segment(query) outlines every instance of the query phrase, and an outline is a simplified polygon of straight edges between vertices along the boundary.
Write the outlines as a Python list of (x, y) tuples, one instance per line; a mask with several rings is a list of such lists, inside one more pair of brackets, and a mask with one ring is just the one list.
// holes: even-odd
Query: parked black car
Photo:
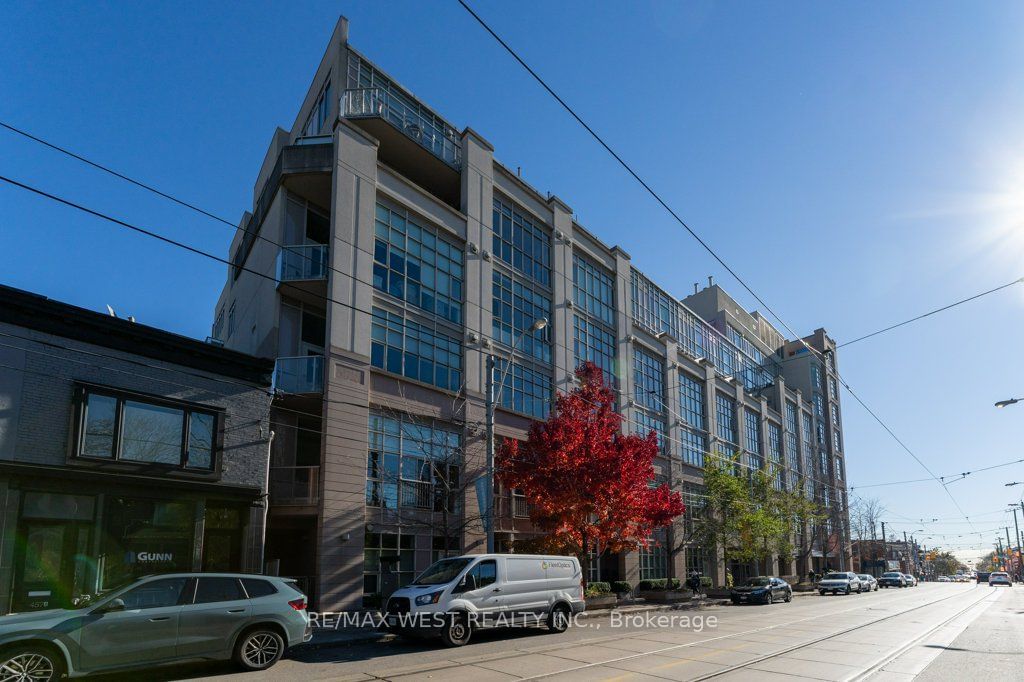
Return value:
[(983, 572), (979, 571), (976, 575), (976, 583), (982, 584), (980, 583), (988, 584), (991, 572)]
[(777, 577), (767, 576), (757, 576), (747, 580), (746, 584), (732, 588), (730, 592), (730, 597), (733, 604), (750, 603), (760, 603), (771, 604), (776, 601), (790, 602), (792, 598), (792, 587), (785, 581)]

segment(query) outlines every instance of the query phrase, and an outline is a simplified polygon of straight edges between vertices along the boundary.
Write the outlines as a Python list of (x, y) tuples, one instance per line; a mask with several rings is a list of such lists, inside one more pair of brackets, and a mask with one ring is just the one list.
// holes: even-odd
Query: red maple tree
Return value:
[(578, 556), (586, 578), (589, 560), (587, 549), (600, 542), (601, 548), (614, 552), (633, 551), (647, 544), (653, 531), (668, 524), (685, 510), (680, 494), (671, 490), (666, 483), (652, 489), (649, 484), (655, 477), (653, 461), (658, 451), (656, 435), (652, 432), (645, 437), (620, 433), (621, 416), (614, 411), (614, 395), (604, 382), (601, 369), (588, 361), (575, 371), (581, 385), (567, 394), (559, 394), (547, 422), (534, 422), (525, 443), (506, 439), (497, 453), (496, 466), (499, 480), (505, 487), (519, 489), (530, 506), (530, 518), (535, 526), (548, 534), (544, 544), (551, 550)]

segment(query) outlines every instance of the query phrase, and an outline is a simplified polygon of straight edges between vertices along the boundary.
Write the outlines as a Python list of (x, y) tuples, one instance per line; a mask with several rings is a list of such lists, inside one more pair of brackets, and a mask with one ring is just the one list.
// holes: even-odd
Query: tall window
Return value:
[(679, 321), (677, 313), (677, 304), (675, 300), (634, 269), (631, 274), (633, 317), (637, 324), (649, 331), (654, 333), (667, 332), (675, 338), (680, 338), (679, 330)]
[(843, 480), (845, 476), (844, 475), (844, 468), (842, 458), (836, 456), (834, 462), (836, 477), (839, 480)]
[(590, 319), (577, 314), (574, 318), (574, 355), (576, 367), (588, 361), (592, 362), (603, 370), (605, 382), (612, 387), (617, 386), (615, 369), (616, 363), (616, 343), (614, 334), (603, 327), (590, 321)]
[(838, 428), (833, 428), (832, 432), (833, 438), (833, 446), (835, 452), (842, 452), (842, 442), (841, 433)]
[(208, 472), (214, 469), (217, 449), (218, 415), (216, 411), (118, 391), (79, 386), (76, 390), (79, 407), (79, 424), (75, 455), (84, 458), (146, 464)]
[(798, 407), (793, 403), (786, 400), (785, 409), (786, 416), (785, 429), (786, 457), (788, 462), (791, 462), (797, 473), (802, 472), (801, 462), (798, 450)]
[(319, 134), (328, 120), (332, 103), (332, 86), (329, 74), (318, 96), (316, 101), (307, 117), (306, 121), (301, 131), (301, 136), (310, 136)]
[(371, 607), (380, 606), (381, 591), (384, 587), (382, 578), (385, 574), (392, 573), (398, 574), (397, 586), (402, 586), (413, 580), (415, 567), (415, 536), (407, 533), (375, 533), (367, 532), (364, 541), (364, 556), (363, 569), (364, 575), (363, 598), (364, 606)]
[(415, 321), (403, 320), (402, 316), (374, 306), (371, 327), (371, 364), (381, 369), (448, 390), (459, 391), (462, 384), (462, 348), (461, 341)]
[(749, 410), (744, 410), (745, 420), (745, 432), (746, 440), (745, 445), (747, 450), (750, 454), (750, 465), (754, 468), (759, 469), (763, 468), (764, 463), (761, 444), (761, 417), (759, 413)]
[(578, 255), (574, 255), (573, 270), (574, 302), (584, 313), (609, 326), (614, 326), (614, 281), (612, 277), (600, 268)]
[(640, 434), (644, 435), (652, 430), (658, 432), (659, 446), (663, 446), (664, 424), (664, 362), (638, 345), (634, 345), (634, 399), (637, 407), (634, 411), (634, 418)]
[(700, 467), (704, 466), (704, 454), (707, 448), (705, 383), (684, 372), (678, 373), (681, 416), (686, 423), (681, 431), (682, 447), (682, 458), (684, 462)]
[(552, 382), (549, 374), (533, 370), (514, 361), (505, 375), (506, 360), (499, 359), (495, 366), (494, 380), (496, 388), (504, 375), (504, 381), (502, 385), (498, 403), (503, 407), (541, 419), (546, 418), (550, 408), (552, 393)]
[(838, 426), (839, 424), (839, 415), (838, 406), (834, 403), (830, 403), (830, 412), (833, 425)]
[(716, 418), (718, 442), (715, 447), (720, 453), (728, 457), (733, 456), (739, 448), (738, 441), (736, 407), (735, 401), (727, 396), (716, 392)]
[(492, 222), (493, 236), (492, 250), (494, 256), (528, 277), (546, 287), (551, 287), (551, 260), (550, 237), (545, 228), (539, 223), (510, 204), (494, 197)]
[(821, 378), (822, 376), (821, 369), (820, 365), (816, 364), (811, 364), (811, 375), (812, 387), (816, 390), (820, 390), (822, 387), (822, 382)]
[(511, 348), (515, 343), (516, 351), (528, 356), (547, 363), (551, 362), (552, 352), (549, 333), (550, 327), (532, 332), (528, 331), (537, 319), (551, 319), (551, 309), (550, 300), (547, 295), (495, 269), (492, 275), (492, 325), (493, 339)]
[(376, 210), (373, 278), (374, 287), (410, 304), (456, 323), (462, 323), (463, 288), (464, 280), (462, 247), (408, 212), (377, 203)]
[(819, 419), (816, 423), (817, 429), (817, 434), (818, 444), (823, 447), (826, 443), (826, 430), (825, 423)]
[(647, 547), (641, 547), (639, 553), (639, 576), (641, 580), (663, 579), (668, 577), (668, 557), (666, 549), (667, 534), (666, 529), (657, 529), (648, 542)]
[(837, 382), (833, 377), (829, 376), (827, 381), (828, 385), (828, 389), (829, 395), (832, 400), (837, 400), (838, 398)]
[(391, 415), (374, 409), (369, 414), (366, 505), (391, 509), (415, 509), (454, 512), (458, 510), (459, 497), (458, 490), (462, 459), (462, 446), (460, 433), (428, 419), (398, 414)]
[(814, 452), (813, 427), (813, 421), (811, 415), (802, 412), (802, 446), (805, 464), (803, 469), (809, 480), (813, 478), (814, 466)]
[(820, 418), (824, 418), (824, 405), (823, 396), (818, 393), (814, 393), (812, 399), (812, 404), (813, 402), (815, 416)]
[(774, 487), (778, 490), (782, 490), (784, 486), (784, 475), (782, 458), (781, 427), (776, 423), (769, 421), (767, 424), (767, 434), (768, 454), (771, 467), (771, 474)]

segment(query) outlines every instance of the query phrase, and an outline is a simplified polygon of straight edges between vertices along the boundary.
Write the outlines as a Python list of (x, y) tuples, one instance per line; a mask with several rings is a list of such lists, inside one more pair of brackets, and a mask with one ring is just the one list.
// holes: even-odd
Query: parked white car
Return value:
[(834, 572), (825, 575), (818, 583), (818, 588), (821, 595), (824, 595), (830, 592), (834, 595), (840, 593), (849, 594), (853, 592), (861, 593), (864, 588), (863, 584), (857, 574), (852, 572)]
[(403, 634), (438, 634), (447, 646), (460, 646), (469, 642), (473, 629), (544, 624), (553, 632), (563, 632), (569, 627), (571, 616), (585, 610), (581, 568), (576, 557), (557, 556), (482, 554), (443, 559), (433, 564), (413, 581), (390, 596), (386, 604), (385, 622), (387, 629)]

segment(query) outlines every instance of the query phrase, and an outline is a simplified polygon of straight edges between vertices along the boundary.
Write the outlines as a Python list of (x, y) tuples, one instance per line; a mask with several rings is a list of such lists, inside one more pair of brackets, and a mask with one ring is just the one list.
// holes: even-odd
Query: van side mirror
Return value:
[(117, 597), (98, 609), (98, 613), (106, 613), (124, 611), (126, 608), (125, 602)]

